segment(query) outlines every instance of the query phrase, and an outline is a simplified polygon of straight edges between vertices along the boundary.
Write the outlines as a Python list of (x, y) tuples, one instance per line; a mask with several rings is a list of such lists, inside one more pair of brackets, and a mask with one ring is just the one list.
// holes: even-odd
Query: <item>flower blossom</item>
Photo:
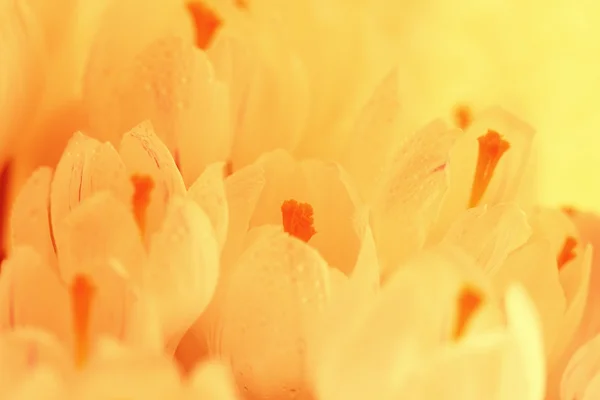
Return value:
[[(425, 398), (438, 398), (449, 393), (457, 399), (495, 398), (533, 400), (596, 390), (590, 378), (596, 342), (590, 342), (571, 359), (573, 351), (596, 334), (589, 285), (593, 279), (591, 246), (565, 213), (536, 207), (533, 128), (497, 106), (472, 115), (467, 109), (457, 110), (455, 127), (439, 119), (416, 131), (406, 128), (400, 106), (399, 73), (386, 37), (362, 9), (331, 4), (331, 10), (297, 2), (287, 11), (268, 2), (157, 2), (150, 4), (129, 0), (109, 4), (101, 16), (82, 71), (80, 95), (73, 108), (36, 127), (56, 126), (65, 136), (81, 128), (69, 141), (55, 169), (41, 167), (28, 179), (12, 207), (10, 252), (0, 276), (0, 321), (7, 338), (20, 337), (23, 326), (43, 330), (60, 344), (52, 350), (83, 371), (84, 381), (68, 380), (77, 397), (112, 396), (100, 388), (113, 378), (110, 365), (133, 376), (118, 395), (150, 392), (138, 381), (144, 362), (128, 364), (126, 355), (105, 363), (104, 336), (130, 350), (135, 360), (149, 353), (163, 362), (172, 355), (186, 374), (209, 359), (219, 359), (233, 374), (233, 379), (243, 398)], [(50, 375), (25, 379), (21, 389), (60, 384)], [(169, 363), (152, 384), (174, 377), (194, 382), (194, 373), (183, 378)], [(25, 345), (6, 364), (21, 363), (32, 347)], [(305, 19), (315, 22), (312, 40), (304, 36)], [(178, 382), (160, 389), (176, 397), (181, 390)], [(287, 12), (298, 16), (298, 25), (285, 25)]]

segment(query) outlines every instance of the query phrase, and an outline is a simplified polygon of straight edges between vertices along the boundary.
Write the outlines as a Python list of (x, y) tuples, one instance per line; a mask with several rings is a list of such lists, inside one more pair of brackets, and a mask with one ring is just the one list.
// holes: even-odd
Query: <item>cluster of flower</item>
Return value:
[[(26, 172), (34, 160), (50, 162), (60, 148), (55, 167), (38, 167), (23, 183), (10, 208), (6, 256), (0, 276), (0, 399), (318, 399), (322, 400), (407, 399), (590, 400), (600, 397), (600, 317), (596, 305), (597, 265), (591, 252), (598, 221), (582, 212), (539, 208), (535, 193), (534, 129), (497, 106), (477, 113), (459, 106), (452, 124), (438, 120), (413, 133), (403, 125), (394, 61), (364, 13), (333, 0), (325, 7), (309, 2), (292, 2), (273, 17), (271, 1), (216, 3), (122, 0), (87, 15), (71, 1), (48, 2), (2, 0), (0, 43), (15, 54), (3, 68), (0, 90), (3, 132), (28, 131), (33, 139), (18, 141), (7, 133), (3, 144), (17, 150), (11, 163)], [(50, 101), (73, 89), (79, 100), (58, 108)], [(45, 65), (43, 59), (62, 55), (68, 60)], [(85, 22), (95, 34), (75, 36)], [(306, 35), (306, 17), (311, 19), (315, 36)], [(88, 49), (84, 58), (72, 48)]]

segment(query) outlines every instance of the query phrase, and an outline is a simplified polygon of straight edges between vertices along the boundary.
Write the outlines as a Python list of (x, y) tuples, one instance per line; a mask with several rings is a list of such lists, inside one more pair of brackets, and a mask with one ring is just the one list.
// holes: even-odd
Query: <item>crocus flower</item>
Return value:
[[(167, 343), (177, 339), (198, 316), (211, 298), (218, 276), (220, 244), (227, 228), (227, 212), (222, 183), (222, 166), (217, 165), (207, 168), (188, 193), (171, 155), (153, 133), (150, 125), (142, 124), (124, 136), (119, 151), (107, 143), (103, 144), (80, 133), (74, 135), (54, 172), (44, 167), (35, 172), (25, 185), (15, 203), (12, 215), (12, 239), (15, 253), (22, 246), (32, 247), (37, 254), (7, 262), (8, 270), (0, 278), (4, 283), (4, 308), (11, 326), (38, 324), (53, 331), (61, 339), (68, 339), (68, 287), (82, 280), (87, 293), (97, 286), (98, 292), (94, 305), (106, 309), (106, 315), (101, 311), (92, 312), (105, 326), (92, 324), (92, 336), (101, 331), (120, 332), (137, 297), (150, 296), (157, 307), (162, 333)], [(29, 295), (38, 285), (36, 276), (43, 276), (44, 289), (37, 297)], [(50, 314), (46, 309), (46, 300), (58, 304)]]

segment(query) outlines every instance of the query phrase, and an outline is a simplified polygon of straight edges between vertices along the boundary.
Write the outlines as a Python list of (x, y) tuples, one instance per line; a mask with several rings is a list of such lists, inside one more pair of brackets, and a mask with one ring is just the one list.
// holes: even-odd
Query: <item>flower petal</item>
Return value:
[(450, 130), (441, 122), (437, 121), (429, 125), (409, 138), (395, 155), (389, 170), (389, 174), (373, 204), (371, 220), (380, 258), (383, 277), (387, 276), (401, 263), (417, 252), (425, 243), (426, 238), (436, 219), (448, 186), (446, 165), (451, 147), (454, 143), (457, 135), (456, 131)]
[(185, 185), (176, 165), (168, 149), (155, 134), (152, 126), (149, 122), (144, 122), (125, 134), (121, 142), (119, 152), (128, 170), (133, 174), (150, 176), (155, 183), (151, 196), (151, 201), (147, 211), (147, 232), (151, 233), (157, 230), (162, 220), (170, 198), (176, 195), (183, 196), (186, 192)]
[[(159, 38), (172, 36), (184, 38), (191, 44), (193, 40), (193, 28), (191, 19), (187, 13), (184, 2), (175, 2), (166, 0), (149, 3), (142, 0), (127, 0), (119, 2), (111, 2), (105, 12), (95, 38), (84, 79), (83, 95), (90, 118), (90, 123), (95, 135), (103, 140), (109, 140), (116, 144), (124, 130), (130, 129), (133, 125), (126, 127), (120, 126), (121, 110), (115, 109), (115, 94), (119, 95), (126, 84), (126, 75), (122, 74), (132, 63), (134, 58)], [(132, 122), (137, 124), (142, 120)]]
[(244, 242), (249, 226), (251, 218), (254, 213), (259, 199), (266, 185), (265, 172), (263, 167), (257, 164), (253, 164), (238, 171), (226, 178), (225, 186), (229, 211), (229, 221), (228, 234), (224, 249), (222, 262), (223, 268), (227, 268), (232, 265), (243, 250)]
[(203, 364), (197, 368), (195, 370), (190, 378), (190, 398), (211, 399), (234, 400), (238, 398), (236, 389), (230, 371), (224, 364), (213, 362)]
[(153, 238), (147, 267), (144, 273), (144, 288), (155, 297), (166, 341), (174, 340), (176, 344), (192, 324), (202, 313), (208, 304), (215, 290), (219, 271), (219, 247), (209, 218), (194, 201), (174, 198), (169, 206), (163, 227)]
[(54, 397), (61, 388), (61, 381), (65, 374), (69, 372), (70, 362), (64, 349), (56, 339), (43, 330), (38, 330), (30, 329), (19, 329), (0, 336), (0, 381), (3, 395), (13, 390), (23, 397), (16, 396), (11, 398), (17, 398), (30, 399), (24, 395), (35, 391), (35, 398), (46, 399), (43, 394), (47, 394), (49, 399), (58, 399), (62, 397)]
[(600, 335), (597, 335), (589, 341), (581, 346), (573, 355), (569, 361), (562, 377), (560, 388), (560, 399), (575, 399), (584, 398), (584, 394), (592, 379), (600, 373), (598, 366), (600, 359)]
[(210, 220), (214, 229), (220, 248), (222, 248), (226, 239), (229, 220), (229, 212), (225, 190), (224, 177), (224, 163), (215, 163), (206, 167), (204, 171), (188, 190), (188, 197), (197, 203), (206, 213)]
[(379, 296), (366, 312), (357, 313), (354, 317), (358, 321), (344, 328), (337, 340), (323, 351), (320, 362), (313, 371), (318, 395), (325, 399), (363, 399), (368, 397), (387, 399), (395, 398), (402, 392), (398, 390), (401, 385), (410, 382), (413, 372), (430, 356), (437, 350), (447, 336), (449, 318), (453, 318), (453, 305), (461, 287), (469, 281), (453, 258), (448, 257), (442, 252), (431, 252), (411, 261), (391, 277)]
[[(69, 297), (65, 287), (55, 272), (39, 254), (27, 247), (21, 247), (16, 249), (3, 265), (3, 270), (0, 279), (0, 298), (2, 309), (0, 313), (0, 322), (3, 330), (19, 327), (34, 327), (48, 331), (65, 345), (70, 345), (72, 338), (70, 309)], [(35, 292), (35, 296), (30, 295)], [(48, 307), (49, 303), (53, 307)]]
[(499, 293), (504, 293), (512, 284), (517, 283), (527, 290), (530, 299), (537, 308), (544, 335), (545, 353), (549, 355), (554, 351), (554, 347), (563, 327), (563, 319), (567, 306), (565, 297), (560, 282), (554, 254), (549, 251), (549, 245), (545, 240), (535, 237), (528, 243), (511, 253), (506, 260), (490, 277)]
[(239, 387), (246, 387), (249, 395), (262, 396), (284, 396), (292, 392), (300, 394), (308, 389), (304, 370), (306, 342), (329, 298), (329, 281), (327, 264), (317, 252), (301, 241), (286, 234), (275, 228), (256, 240), (244, 253), (231, 276), (221, 306), (221, 318), (216, 329), (221, 339), (217, 345), (222, 356), (230, 360)]
[(531, 234), (531, 228), (528, 223), (526, 214), (515, 205), (500, 205), (488, 208), (487, 206), (466, 210), (450, 228), (444, 238), (444, 242), (460, 247), (466, 252), (474, 257), (478, 265), (488, 274), (495, 274), (502, 265), (509, 254), (527, 241)]
[(36, 250), (45, 260), (52, 264), (56, 259), (51, 230), (50, 225), (49, 206), (50, 208), (50, 188), (53, 172), (50, 168), (42, 167), (34, 172), (22, 188), (14, 203), (12, 211), (10, 224), (12, 233), (12, 244), (13, 248), (21, 246), (30, 246)]
[(100, 277), (105, 269), (110, 266), (115, 265), (115, 261), (125, 269), (125, 273), (135, 282), (140, 282), (143, 265), (145, 261), (145, 252), (138, 227), (132, 214), (124, 205), (108, 193), (102, 193), (88, 199), (84, 202), (59, 224), (55, 228), (55, 236), (57, 246), (60, 272), (65, 282), (71, 282), (76, 274), (85, 274), (93, 278)]
[(356, 183), (362, 198), (366, 201), (370, 201), (374, 191), (380, 183), (381, 173), (388, 166), (395, 151), (400, 137), (397, 124), (400, 113), (397, 70), (393, 70), (377, 88), (359, 116), (352, 134), (341, 157), (340, 163), (349, 173)]
[(64, 218), (87, 197), (91, 194), (91, 189), (89, 169), (93, 155), (100, 145), (100, 142), (86, 136), (81, 132), (77, 132), (70, 140), (56, 168), (51, 186), (50, 198), (52, 222), (54, 224), (58, 223)]

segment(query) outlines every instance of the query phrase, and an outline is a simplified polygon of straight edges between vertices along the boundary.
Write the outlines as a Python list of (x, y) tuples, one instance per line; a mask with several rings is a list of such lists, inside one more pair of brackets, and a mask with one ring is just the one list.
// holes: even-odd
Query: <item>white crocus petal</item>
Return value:
[(222, 264), (224, 269), (232, 265), (243, 250), (244, 240), (250, 225), (250, 221), (255, 211), (257, 204), (266, 185), (266, 175), (263, 167), (257, 164), (253, 164), (238, 171), (226, 178), (225, 185), (229, 215), (229, 220), (228, 233), (223, 252)]
[(30, 246), (36, 250), (44, 259), (51, 263), (55, 262), (55, 257), (50, 223), (49, 208), (50, 185), (52, 180), (53, 172), (49, 167), (41, 167), (34, 172), (27, 181), (22, 188), (14, 203), (10, 219), (12, 247), (26, 246)]
[[(240, 84), (248, 85), (243, 94), (243, 99), (238, 102), (240, 109), (234, 110), (232, 116), (235, 122), (235, 138), (232, 149), (232, 162), (235, 169), (245, 166), (255, 161), (262, 153), (280, 148), (291, 152), (300, 141), (306, 122), (310, 104), (308, 79), (304, 65), (297, 55), (289, 51), (289, 47), (261, 41), (260, 45), (248, 47), (249, 54), (256, 59), (249, 61), (255, 64), (244, 72), (250, 79), (244, 78)], [(230, 46), (229, 51), (240, 51), (240, 46)], [(229, 86), (238, 84), (234, 79)], [(232, 55), (232, 61), (236, 62), (236, 55)], [(215, 70), (221, 66), (215, 63)], [(246, 53), (242, 57), (248, 58)]]
[(367, 202), (371, 200), (375, 190), (381, 182), (382, 172), (387, 168), (393, 154), (397, 147), (398, 141), (401, 136), (398, 131), (398, 119), (400, 112), (397, 71), (393, 70), (382, 82), (377, 88), (369, 101), (359, 115), (353, 131), (350, 135), (340, 158), (340, 163), (354, 179), (356, 183), (363, 200)]
[[(567, 308), (560, 333), (554, 351), (553, 357), (559, 357), (568, 345), (580, 324), (586, 304), (586, 300), (588, 295), (591, 269), (592, 253), (592, 247), (589, 243), (584, 249), (582, 256), (575, 262), (567, 263), (560, 272), (560, 279), (567, 302)], [(557, 360), (553, 358), (550, 361), (551, 365)]]
[(220, 318), (217, 322), (216, 331), (218, 338), (216, 346), (221, 356), (230, 361), (236, 380), (241, 387), (246, 387), (249, 394), (261, 397), (274, 396), (286, 396), (293, 392), (301, 395), (308, 390), (305, 372), (305, 356), (307, 341), (314, 330), (320, 314), (324, 311), (329, 297), (328, 265), (316, 251), (301, 241), (286, 234), (275, 228), (254, 242), (240, 258), (229, 279), (220, 307)]
[(492, 207), (484, 206), (468, 210), (462, 214), (447, 232), (443, 241), (461, 248), (466, 252), (473, 256), (479, 266), (488, 274), (495, 274), (510, 253), (525, 243), (531, 235), (531, 228), (528, 223), (526, 214), (516, 205), (505, 204)]
[(340, 331), (339, 339), (323, 350), (320, 360), (313, 372), (318, 395), (324, 399), (363, 399), (369, 396), (381, 399), (391, 399), (398, 395), (398, 389), (416, 367), (420, 365), (439, 345), (444, 337), (453, 300), (462, 281), (450, 260), (437, 255), (427, 255), (415, 260), (396, 272), (390, 279), (375, 302), (369, 305), (369, 309), (351, 316), (357, 320)]
[(87, 136), (80, 132), (76, 132), (69, 142), (56, 168), (51, 186), (50, 198), (52, 222), (58, 223), (83, 201), (87, 197), (91, 194), (90, 182), (88, 169), (95, 151), (100, 146), (100, 142)]
[(225, 169), (225, 163), (215, 163), (207, 166), (198, 179), (192, 185), (189, 189), (187, 197), (195, 202), (205, 211), (211, 222), (215, 232), (220, 248), (222, 249), (226, 240), (229, 221), (229, 211), (225, 189), (224, 177)]
[(377, 257), (377, 251), (371, 230), (367, 228), (364, 235), (356, 264), (349, 278), (336, 268), (330, 268), (329, 272), (331, 289), (330, 301), (315, 332), (308, 345), (309, 370), (317, 369), (319, 365), (322, 354), (339, 340), (339, 336), (353, 327), (359, 320), (358, 315), (365, 312), (372, 303), (379, 291), (380, 281), (379, 273), (380, 269)]
[(81, 372), (78, 383), (73, 388), (73, 396), (78, 399), (85, 400), (99, 400), (111, 398), (145, 399), (158, 400), (168, 398), (177, 399), (181, 389), (180, 377), (173, 363), (167, 358), (160, 354), (143, 352), (137, 349), (124, 347), (115, 342), (109, 341), (101, 341), (96, 348), (85, 369)]
[(219, 273), (219, 246), (209, 219), (202, 209), (192, 200), (187, 200), (174, 197), (170, 205), (163, 226), (152, 239), (149, 260), (144, 272), (144, 288), (155, 297), (161, 320), (166, 341), (177, 343), (192, 324), (202, 313), (208, 304), (215, 290)]
[[(0, 278), (0, 325), (4, 331), (17, 327), (31, 326), (47, 330), (66, 345), (70, 343), (72, 339), (70, 308), (68, 292), (56, 273), (41, 256), (30, 248), (23, 247), (14, 249), (13, 253), (2, 265), (2, 274)], [(35, 296), (30, 295), (35, 292)]]
[(165, 343), (161, 322), (155, 299), (146, 294), (136, 293), (135, 299), (129, 310), (122, 337), (123, 342), (137, 349), (142, 349), (160, 354), (164, 351)]
[(543, 336), (540, 321), (534, 305), (523, 288), (518, 285), (514, 285), (507, 290), (505, 300), (505, 305), (507, 325), (507, 330), (510, 338), (509, 345), (509, 355), (504, 366), (504, 373), (507, 378), (502, 387), (504, 398), (508, 400), (515, 400), (515, 392), (521, 394), (519, 398), (526, 400), (538, 400), (544, 397), (546, 382), (546, 362), (544, 354)]
[(44, 38), (39, 19), (35, 16), (31, 6), (26, 2), (18, 1), (3, 1), (0, 5), (0, 46), (4, 55), (0, 75), (0, 153), (4, 158), (9, 150), (7, 146), (21, 140), (18, 135), (22, 135), (23, 131), (31, 120), (31, 115), (36, 111), (45, 80), (44, 58), (45, 58)]
[(580, 399), (584, 399), (584, 394), (594, 377), (600, 375), (600, 368), (597, 367), (600, 360), (600, 335), (597, 335), (589, 341), (581, 346), (573, 355), (569, 361), (562, 377), (560, 385), (560, 400)]
[(500, 268), (499, 268), (489, 276), (499, 293), (504, 293), (513, 283), (518, 283), (527, 290), (531, 300), (537, 309), (544, 335), (544, 343), (547, 356), (554, 352), (554, 346), (562, 328), (564, 315), (567, 307), (567, 303), (560, 283), (555, 254), (551, 252), (549, 242), (534, 236), (530, 241), (510, 254)]
[(119, 200), (126, 202), (130, 201), (132, 190), (125, 166), (116, 150), (108, 143), (103, 144), (77, 131), (69, 142), (55, 170), (51, 185), (50, 200), (52, 223), (57, 224), (83, 201), (98, 191), (110, 190)]
[(196, 368), (190, 377), (188, 385), (189, 400), (198, 399), (207, 399), (234, 400), (238, 399), (237, 391), (235, 385), (232, 375), (228, 367), (223, 364), (215, 362), (210, 362), (203, 364)]
[(28, 328), (15, 330), (0, 336), (0, 388), (0, 396), (4, 398), (9, 392), (13, 397), (8, 398), (30, 399), (25, 394), (37, 393), (36, 398), (45, 399), (42, 394), (47, 392), (49, 400), (60, 391), (63, 380), (70, 372), (70, 360), (64, 349), (55, 338), (42, 330)]
[(157, 230), (165, 214), (168, 203), (172, 196), (183, 196), (186, 192), (185, 185), (172, 156), (168, 149), (155, 134), (152, 124), (148, 122), (143, 122), (124, 135), (120, 143), (119, 152), (128, 170), (133, 174), (146, 175), (152, 178), (154, 185), (151, 195), (151, 199), (146, 214), (147, 233), (152, 233)]
[(55, 225), (55, 236), (59, 261), (59, 270), (65, 282), (71, 282), (76, 274), (83, 273), (93, 277), (101, 273), (116, 261), (126, 270), (126, 274), (135, 281), (139, 282), (146, 256), (146, 252), (142, 243), (139, 230), (132, 214), (127, 207), (110, 194), (105, 192), (92, 197), (85, 201), (60, 223)]
[[(9, 393), (10, 400), (28, 400), (33, 398), (41, 400), (60, 400), (65, 398), (66, 394), (66, 389), (63, 381), (57, 373), (51, 369), (42, 367), (34, 370), (30, 372), (28, 378), (19, 386)], [(6, 389), (2, 388), (2, 394), (6, 394)]]
[[(127, 0), (117, 3), (110, 3), (105, 12), (95, 38), (84, 78), (83, 97), (90, 119), (90, 124), (97, 137), (117, 143), (122, 132), (134, 126), (120, 126), (123, 111), (115, 105), (127, 84), (122, 80), (128, 78), (121, 73), (130, 66), (136, 56), (158, 39), (171, 36), (184, 38), (191, 43), (194, 34), (192, 20), (187, 12), (183, 1), (175, 1), (161, 0), (150, 3), (140, 0)], [(132, 22), (140, 26), (133, 27)]]
[(382, 268), (382, 275), (387, 276), (402, 262), (418, 252), (425, 243), (428, 234), (438, 216), (439, 210), (447, 189), (447, 164), (450, 150), (457, 136), (457, 132), (449, 129), (442, 122), (436, 121), (409, 137), (394, 157), (385, 180), (378, 193), (373, 204), (371, 220)]

